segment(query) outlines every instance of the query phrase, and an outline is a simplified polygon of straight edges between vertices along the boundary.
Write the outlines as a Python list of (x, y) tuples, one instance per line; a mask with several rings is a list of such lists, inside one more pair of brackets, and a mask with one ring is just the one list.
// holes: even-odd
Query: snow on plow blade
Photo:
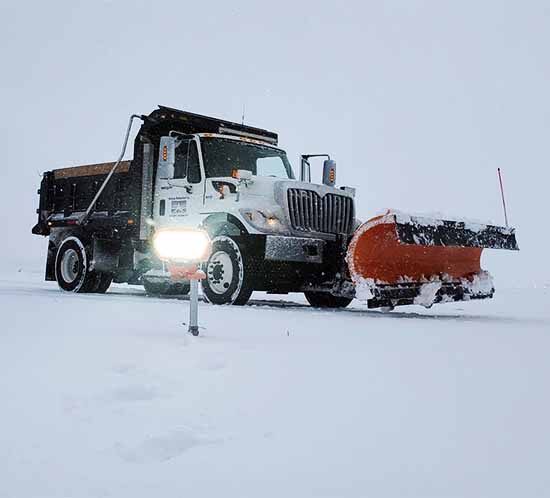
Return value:
[(404, 213), (390, 212), (374, 218), (360, 226), (354, 235), (348, 249), (347, 260), (358, 298), (366, 301), (369, 307), (390, 307), (408, 304), (420, 304), (428, 307), (435, 303), (493, 297), (494, 289), (490, 275), (479, 267), (483, 248), (518, 250), (514, 229), (462, 221), (454, 221), (408, 215)]

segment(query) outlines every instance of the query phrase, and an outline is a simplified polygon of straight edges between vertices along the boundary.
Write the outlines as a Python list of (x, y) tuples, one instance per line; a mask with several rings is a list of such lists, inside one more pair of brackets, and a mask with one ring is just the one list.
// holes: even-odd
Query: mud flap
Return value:
[(101, 272), (114, 273), (118, 268), (119, 264), (120, 242), (108, 239), (100, 239), (94, 238), (93, 243), (93, 253), (92, 265), (94, 270)]

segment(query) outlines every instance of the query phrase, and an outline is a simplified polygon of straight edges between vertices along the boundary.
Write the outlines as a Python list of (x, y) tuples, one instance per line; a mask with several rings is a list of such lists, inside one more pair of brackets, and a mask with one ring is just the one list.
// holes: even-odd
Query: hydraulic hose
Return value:
[(132, 125), (135, 118), (144, 120), (144, 117), (139, 115), (134, 114), (130, 117), (124, 140), (121, 153), (119, 157), (114, 165), (108, 174), (101, 186), (83, 215), (80, 219), (78, 223), (80, 225), (86, 224), (94, 207), (105, 188), (122, 160), (124, 156), (126, 149)]

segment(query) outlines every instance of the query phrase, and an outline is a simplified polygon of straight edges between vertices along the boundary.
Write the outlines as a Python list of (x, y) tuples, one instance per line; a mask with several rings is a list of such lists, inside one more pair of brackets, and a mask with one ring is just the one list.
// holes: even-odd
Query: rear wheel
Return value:
[(97, 274), (89, 269), (88, 262), (88, 255), (84, 244), (78, 237), (72, 236), (64, 239), (57, 251), (55, 262), (55, 275), (59, 286), (62, 290), (79, 293), (92, 292), (94, 288), (98, 285)]
[(204, 266), (206, 277), (202, 282), (203, 293), (210, 303), (217, 304), (224, 304), (243, 305), (247, 303), (253, 291), (249, 266), (238, 245), (232, 238), (221, 236), (213, 239), (211, 255)]
[(89, 292), (102, 294), (106, 293), (111, 284), (113, 279), (113, 275), (109, 273), (100, 272), (96, 272), (96, 281), (95, 285), (91, 288)]
[(303, 293), (310, 305), (314, 307), (325, 308), (346, 308), (351, 302), (353, 299), (339, 296), (333, 296), (332, 294), (325, 292), (307, 291)]

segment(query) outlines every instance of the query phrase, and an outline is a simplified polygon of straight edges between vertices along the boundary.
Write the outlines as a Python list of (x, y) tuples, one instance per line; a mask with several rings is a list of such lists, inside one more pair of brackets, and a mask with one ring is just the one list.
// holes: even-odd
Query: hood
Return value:
[(261, 197), (264, 199), (269, 199), (274, 201), (274, 193), (277, 189), (278, 185), (291, 182), (295, 184), (295, 180), (260, 176), (253, 176), (251, 181), (247, 183), (243, 183), (241, 187), (241, 195), (244, 197)]

